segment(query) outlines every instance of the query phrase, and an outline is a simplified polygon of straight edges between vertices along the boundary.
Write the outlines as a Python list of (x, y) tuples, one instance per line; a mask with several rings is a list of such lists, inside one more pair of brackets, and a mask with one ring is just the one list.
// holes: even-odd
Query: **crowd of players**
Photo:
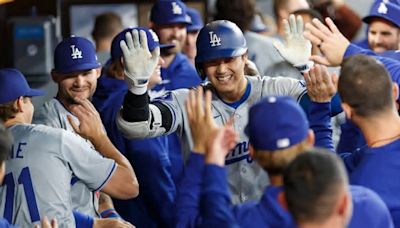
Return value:
[[(394, 0), (375, 0), (368, 15), (362, 19), (368, 26), (366, 40), (350, 43), (361, 24), (361, 19), (342, 1), (310, 1), (296, 0), (274, 1), (275, 25), (262, 23), (254, 0), (217, 0), (215, 20), (204, 25), (199, 12), (176, 0), (159, 0), (151, 8), (149, 27), (124, 28), (118, 16), (108, 13), (97, 17), (93, 34), (97, 48), (86, 38), (74, 36), (61, 41), (54, 51), (54, 68), (50, 74), (58, 87), (57, 96), (34, 109), (31, 98), (43, 95), (44, 91), (30, 88), (24, 76), (18, 69), (8, 68), (0, 69), (0, 117), (3, 123), (0, 127), (0, 217), (0, 227), (177, 227), (400, 227), (400, 183), (396, 177), (400, 170), (400, 120), (398, 109), (400, 74), (399, 52), (400, 36), (400, 3)], [(271, 34), (275, 27), (277, 34), (266, 36), (261, 33)], [(111, 49), (107, 53), (107, 40)]]

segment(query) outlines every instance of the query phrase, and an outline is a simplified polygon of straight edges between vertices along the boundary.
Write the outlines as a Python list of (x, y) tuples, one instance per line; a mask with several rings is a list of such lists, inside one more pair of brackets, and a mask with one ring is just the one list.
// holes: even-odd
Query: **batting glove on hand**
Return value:
[[(125, 81), (127, 82), (129, 90), (136, 95), (140, 95), (146, 93), (148, 81), (154, 70), (157, 64), (160, 53), (159, 47), (155, 48), (152, 53), (149, 52), (146, 33), (142, 29), (140, 32), (135, 28), (132, 32), (133, 33), (127, 32), (125, 36), (126, 42), (123, 40), (119, 43), (123, 53), (123, 58), (125, 77)], [(139, 38), (139, 34), (140, 33), (140, 40)]]
[(303, 32), (304, 28), (303, 24), (303, 20), (301, 16), (297, 16), (297, 23), (294, 15), (290, 15), (289, 22), (286, 20), (284, 20), (285, 36), (285, 44), (278, 41), (276, 41), (273, 43), (275, 47), (282, 56), (285, 59), (289, 62), (301, 72), (307, 72), (313, 66), (313, 62), (309, 60), (311, 53), (311, 49), (312, 47), (311, 42), (303, 37)]

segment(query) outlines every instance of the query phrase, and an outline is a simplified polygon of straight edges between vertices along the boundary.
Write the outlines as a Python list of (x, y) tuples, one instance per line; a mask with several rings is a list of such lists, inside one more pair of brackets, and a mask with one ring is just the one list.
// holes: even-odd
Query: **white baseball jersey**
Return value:
[(115, 161), (103, 157), (81, 138), (65, 130), (40, 125), (26, 124), (18, 124), (9, 128), (14, 140), (10, 158), (6, 162), (6, 174), (3, 184), (0, 189), (0, 215), (20, 227), (32, 227), (34, 223), (39, 225), (40, 219), (44, 216), (57, 219), (60, 227), (75, 227), (75, 221), (72, 213), (71, 196), (71, 178), (76, 175), (92, 192), (100, 189), (106, 184), (116, 168)]
[[(264, 170), (255, 162), (250, 158), (248, 148), (248, 137), (244, 134), (244, 129), (248, 121), (248, 111), (251, 106), (265, 96), (275, 96), (284, 95), (291, 96), (298, 101), (306, 92), (305, 83), (301, 81), (290, 78), (278, 77), (252, 77), (246, 76), (250, 86), (250, 91), (249, 95), (236, 109), (223, 102), (217, 95), (211, 84), (204, 85), (213, 91), (212, 102), (212, 110), (214, 118), (218, 125), (223, 126), (233, 115), (234, 121), (234, 127), (240, 136), (240, 141), (232, 151), (226, 156), (226, 166), (228, 173), (228, 180), (232, 196), (232, 202), (236, 204), (251, 200), (258, 200), (261, 196), (265, 188), (269, 183), (268, 177)], [(191, 136), (189, 123), (185, 109), (185, 102), (189, 92), (189, 89), (180, 89), (167, 93), (164, 97), (156, 98), (154, 102), (160, 102), (168, 107), (173, 119), (172, 127), (167, 131), (158, 131), (148, 134), (140, 129), (150, 128), (149, 121), (134, 123), (125, 122), (119, 115), (117, 122), (121, 131), (128, 137), (152, 137), (177, 131), (182, 139), (182, 144), (185, 160), (187, 159), (190, 149), (193, 145)], [(154, 119), (156, 106), (151, 105), (151, 114), (150, 118)]]
[[(71, 115), (76, 123), (79, 123), (79, 120), (63, 106), (61, 102), (54, 98), (46, 102), (40, 109), (36, 110), (34, 114), (33, 123), (37, 124), (41, 124), (52, 127), (57, 128), (61, 128), (76, 134), (74, 130), (67, 119), (67, 115)], [(85, 214), (89, 215), (93, 217), (99, 217), (97, 212), (98, 208), (99, 200), (98, 194), (95, 193), (88, 189), (88, 187), (81, 181), (75, 177), (71, 180), (72, 190), (72, 204), (74, 209)], [(84, 140), (93, 148), (94, 148), (90, 141)]]

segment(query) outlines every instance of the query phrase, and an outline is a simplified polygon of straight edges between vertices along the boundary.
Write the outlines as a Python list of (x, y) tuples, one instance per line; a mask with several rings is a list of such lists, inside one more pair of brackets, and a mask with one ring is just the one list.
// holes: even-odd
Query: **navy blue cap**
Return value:
[(191, 32), (200, 30), (204, 25), (202, 18), (198, 10), (193, 8), (188, 7), (187, 10), (187, 15), (189, 15), (191, 22), (191, 24), (188, 24), (186, 27), (188, 32)]
[(180, 23), (189, 24), (192, 22), (187, 14), (187, 8), (185, 4), (181, 1), (177, 0), (173, 1), (171, 0), (158, 0), (160, 1), (155, 2), (151, 10), (150, 17), (150, 21), (156, 24), (163, 25)]
[(250, 31), (256, 32), (256, 33), (268, 31), (269, 29), (269, 27), (264, 24), (262, 20), (260, 15), (256, 14), (253, 18), (250, 27)]
[(382, 53), (380, 53), (381, 56), (394, 59), (398, 61), (400, 61), (400, 50), (389, 50), (387, 51), (386, 51)]
[(0, 104), (4, 104), (11, 101), (15, 100), (20, 97), (23, 96), (31, 97), (44, 95), (46, 92), (42, 90), (32, 89), (29, 86), (23, 74), (19, 70), (12, 68), (5, 68), (0, 70)]
[(373, 19), (375, 18), (379, 18), (384, 19), (392, 23), (396, 26), (400, 28), (400, 7), (398, 4), (386, 1), (376, 1), (372, 5), (368, 16), (367, 16), (362, 19), (365, 23), (370, 24)]
[(151, 29), (144, 27), (131, 27), (126, 29), (125, 29), (114, 37), (111, 46), (111, 59), (113, 60), (121, 58), (123, 54), (120, 45), (120, 43), (123, 39), (125, 42), (125, 36), (127, 32), (130, 32), (135, 29), (140, 30), (142, 30), (146, 32), (148, 47), (150, 52), (154, 50), (154, 48), (159, 47), (162, 49), (165, 48), (170, 48), (176, 46), (173, 44), (160, 44), (159, 41), (158, 37), (155, 32)]
[(66, 74), (81, 71), (95, 69), (101, 67), (101, 63), (98, 61), (95, 48), (92, 42), (85, 38), (73, 36), (65, 39), (57, 45), (54, 54), (54, 60), (55, 72), (61, 74)]
[(269, 151), (287, 148), (299, 143), (307, 137), (309, 129), (309, 124), (306, 116), (304, 112), (297, 102), (292, 97), (286, 96), (279, 96), (275, 97), (271, 96), (265, 98), (251, 107), (249, 111), (249, 121), (245, 129), (245, 134), (249, 137), (249, 141), (256, 150), (265, 150)]

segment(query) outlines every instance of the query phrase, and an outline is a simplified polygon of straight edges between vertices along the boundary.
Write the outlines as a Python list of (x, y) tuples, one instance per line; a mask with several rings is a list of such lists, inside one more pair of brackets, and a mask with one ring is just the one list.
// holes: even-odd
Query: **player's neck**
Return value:
[(390, 143), (400, 138), (400, 118), (397, 113), (393, 112), (383, 115), (382, 115), (371, 118), (365, 119), (359, 119), (354, 121), (359, 127), (363, 133), (365, 138), (368, 145), (372, 147), (379, 147)]
[(337, 227), (335, 228), (345, 227), (341, 218), (332, 216), (326, 220), (322, 223), (314, 223), (312, 222), (308, 223), (306, 222), (299, 224), (298, 225), (299, 228), (328, 228)]
[(27, 118), (23, 117), (22, 113), (19, 113), (15, 115), (17, 116), (4, 122), (4, 126), (8, 128), (17, 124), (31, 124), (32, 120), (32, 118), (31, 118), (28, 120)]
[(162, 53), (161, 56), (163, 59), (165, 63), (164, 63), (162, 67), (164, 68), (168, 68), (169, 66), (173, 61), (176, 55), (177, 54), (166, 54)]

